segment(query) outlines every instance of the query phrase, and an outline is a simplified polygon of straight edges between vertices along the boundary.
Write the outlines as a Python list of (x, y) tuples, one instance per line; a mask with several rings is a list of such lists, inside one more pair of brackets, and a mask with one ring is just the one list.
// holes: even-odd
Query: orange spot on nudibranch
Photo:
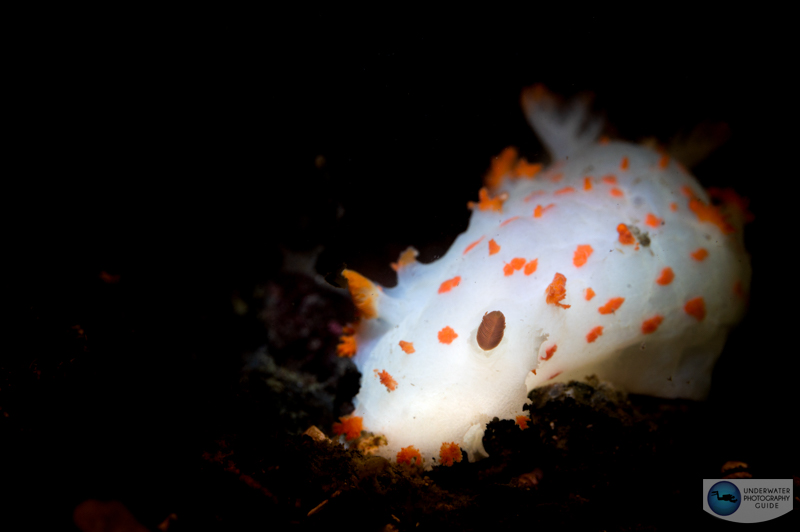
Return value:
[(377, 369), (373, 369), (374, 373), (379, 377), (380, 381), (387, 389), (390, 392), (396, 389), (397, 383), (391, 375), (385, 370), (379, 372)]
[(535, 197), (540, 196), (546, 194), (546, 192), (542, 190), (538, 190), (529, 194), (524, 198), (523, 202), (528, 202)]
[(584, 183), (583, 188), (584, 190), (588, 191), (592, 189), (592, 186), (591, 177), (585, 177), (584, 179)]
[(477, 206), (480, 211), (494, 210), (492, 211), (502, 212), (502, 205), (509, 196), (506, 192), (492, 198), (489, 194), (487, 187), (482, 187), (479, 191), (479, 200), (477, 203), (472, 201), (468, 202), (468, 208), (472, 209)]
[(616, 176), (612, 175), (607, 175), (602, 177), (602, 181), (605, 183), (610, 184), (617, 184), (617, 180)]
[(495, 241), (494, 239), (490, 239), (489, 244), (488, 242), (489, 248), (489, 254), (490, 256), (495, 254), (499, 252), (501, 248)]
[(656, 283), (663, 286), (670, 284), (674, 278), (674, 272), (670, 267), (666, 267), (662, 269), (662, 270), (657, 280), (656, 278)]
[(453, 288), (459, 285), (461, 279), (460, 276), (456, 276), (443, 282), (442, 282), (438, 290), (439, 295), (440, 294), (448, 292)]
[(547, 288), (546, 291), (546, 303), (555, 305), (566, 309), (571, 306), (560, 303), (566, 296), (566, 277), (562, 274), (556, 273), (553, 280)]
[(586, 338), (588, 343), (590, 343), (594, 342), (597, 338), (603, 334), (603, 328), (602, 326), (598, 326), (594, 328), (587, 334)]
[(458, 335), (450, 326), (446, 326), (438, 332), (438, 339), (440, 343), (446, 344), (450, 344), (454, 339), (458, 337)]
[(530, 421), (530, 417), (523, 415), (518, 415), (515, 419), (515, 423), (519, 426), (521, 430), (525, 430), (528, 426), (528, 422)]
[(575, 191), (574, 187), (569, 186), (555, 191), (554, 194), (557, 195), (561, 195), (565, 194), (574, 193)]
[(678, 210), (678, 206), (677, 203), (673, 202), (671, 203), (670, 204), (670, 209), (672, 212), (676, 212)]
[(358, 416), (345, 416), (339, 418), (340, 422), (333, 422), (333, 433), (338, 436), (344, 434), (346, 440), (352, 440), (358, 437), (363, 429), (363, 418)]
[(510, 263), (505, 264), (504, 269), (504, 275), (508, 276), (512, 275), (515, 270), (521, 270), (526, 262), (524, 258), (513, 258)]
[(659, 326), (663, 321), (664, 317), (657, 315), (653, 317), (643, 321), (641, 329), (644, 334), (650, 334), (656, 331)]
[(598, 308), (599, 314), (609, 314), (613, 313), (620, 308), (623, 303), (624, 303), (625, 299), (621, 297), (616, 297), (608, 300), (606, 304)]
[(619, 188), (613, 187), (615, 188), (610, 189), (609, 194), (614, 197), (620, 197), (624, 196), (624, 193)]
[(590, 287), (585, 290), (585, 298), (588, 302), (590, 300), (596, 295), (594, 291), (591, 287)]
[(349, 358), (354, 356), (357, 351), (357, 345), (356, 340), (354, 335), (345, 334), (345, 335), (340, 336), (340, 342), (337, 346), (337, 356), (341, 357), (345, 357)]
[(576, 267), (580, 267), (584, 265), (587, 261), (590, 256), (593, 252), (593, 248), (589, 245), (578, 245), (574, 254), (573, 259), (573, 263)]
[(391, 263), (392, 270), (398, 271), (403, 268), (415, 262), (417, 257), (419, 253), (414, 247), (409, 247), (401, 253), (397, 262), (395, 263)]
[(709, 254), (707, 250), (704, 248), (699, 248), (690, 254), (692, 258), (696, 261), (700, 262), (707, 258)]
[(508, 219), (504, 221), (500, 224), (501, 227), (506, 225), (511, 222), (519, 218), (519, 216), (515, 216), (513, 217)]
[(461, 462), (463, 456), (460, 447), (454, 442), (449, 443), (443, 442), (441, 446), (439, 456), (441, 465), (449, 467), (453, 465), (454, 462)]
[(696, 297), (686, 302), (684, 307), (684, 311), (688, 314), (692, 316), (699, 321), (703, 320), (706, 314), (705, 305), (703, 297)]
[(538, 259), (534, 259), (530, 261), (524, 266), (524, 275), (530, 275), (536, 271), (538, 266)]
[(550, 178), (551, 182), (558, 182), (562, 180), (564, 174), (562, 173), (556, 173)]
[(699, 221), (710, 223), (717, 226), (725, 235), (735, 231), (734, 227), (729, 224), (715, 206), (705, 204), (702, 200), (695, 198), (689, 200), (689, 208), (697, 217)]
[(620, 169), (623, 170), (628, 170), (629, 166), (629, 158), (626, 156), (622, 158), (620, 165)]
[(408, 342), (401, 340), (400, 339), (399, 344), (399, 345), (403, 351), (407, 354), (410, 354), (415, 353), (415, 350), (412, 342)]
[(477, 240), (468, 245), (463, 252), (463, 255), (467, 253), (480, 243), (485, 237), (484, 235)]
[(544, 166), (540, 163), (528, 163), (524, 157), (519, 159), (514, 169), (514, 174), (517, 176), (524, 177), (530, 179), (534, 178), (541, 170)]
[(665, 169), (668, 167), (669, 163), (669, 156), (667, 154), (663, 154), (665, 155), (662, 155), (660, 159), (659, 158), (658, 167), (661, 169)]
[(552, 203), (543, 208), (541, 205), (537, 205), (537, 206), (534, 210), (534, 214), (532, 215), (536, 218), (540, 218), (543, 214), (546, 211), (550, 209), (556, 205)]
[(645, 224), (651, 227), (657, 227), (661, 225), (662, 224), (662, 220), (657, 217), (652, 213), (648, 213), (645, 220)]
[(624, 245), (632, 245), (637, 241), (626, 225), (621, 223), (617, 226), (617, 230), (619, 234), (618, 241)]
[(509, 146), (502, 150), (503, 151), (492, 159), (490, 168), (484, 178), (484, 182), (487, 187), (491, 189), (496, 189), (507, 175), (512, 175), (517, 162), (518, 154), (516, 148)]
[(553, 345), (546, 349), (544, 354), (539, 356), (540, 361), (541, 360), (549, 360), (554, 354), (557, 350), (557, 346), (558, 345), (554, 344)]

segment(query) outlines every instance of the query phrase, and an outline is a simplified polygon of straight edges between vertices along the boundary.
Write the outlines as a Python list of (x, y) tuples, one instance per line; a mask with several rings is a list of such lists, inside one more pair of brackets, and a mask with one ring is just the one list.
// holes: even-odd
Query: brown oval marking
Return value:
[(484, 350), (490, 350), (495, 348), (501, 341), (504, 335), (505, 323), (505, 318), (501, 311), (493, 311), (485, 314), (477, 333), (477, 341), (479, 346)]

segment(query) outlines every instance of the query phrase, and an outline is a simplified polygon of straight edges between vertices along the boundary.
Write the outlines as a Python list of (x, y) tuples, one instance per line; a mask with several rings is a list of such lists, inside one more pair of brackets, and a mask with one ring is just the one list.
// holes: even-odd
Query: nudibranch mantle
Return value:
[[(586, 104), (576, 99), (567, 112), (540, 86), (522, 93), (527, 117), (556, 162), (545, 169), (521, 159), (509, 148), (496, 158), (473, 210), (469, 225), (444, 256), (429, 265), (416, 261), (416, 251), (410, 247), (393, 266), (399, 275), (397, 287), (383, 289), (353, 271), (344, 271), (361, 318), (340, 347), (340, 354), (350, 355), (363, 375), (353, 415), (363, 418), (364, 429), (385, 435), (388, 444), (377, 452), (392, 460), (403, 447), (415, 446), (428, 467), (437, 460), (442, 445), (454, 443), (467, 451), (471, 461), (486, 454), (480, 441), (487, 421), (520, 417), (530, 389), (549, 383), (584, 379), (591, 374), (629, 392), (672, 398), (702, 399), (708, 394), (712, 369), (729, 331), (744, 314), (751, 273), (742, 238), (743, 202), (731, 201), (722, 209), (712, 205), (709, 195), (679, 163), (662, 152), (639, 145), (599, 139), (600, 122), (589, 119)], [(479, 345), (479, 332), (485, 317), (491, 341)]]

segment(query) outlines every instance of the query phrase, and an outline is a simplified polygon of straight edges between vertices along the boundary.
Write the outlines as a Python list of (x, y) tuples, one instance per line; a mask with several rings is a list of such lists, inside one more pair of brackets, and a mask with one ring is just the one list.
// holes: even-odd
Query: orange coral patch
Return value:
[(483, 236), (467, 246), (463, 252), (463, 255), (467, 253), (480, 243), (485, 237), (486, 236)]
[(408, 342), (401, 340), (400, 342), (399, 340), (399, 345), (404, 352), (408, 354), (416, 353), (412, 342)]
[(648, 213), (645, 220), (645, 224), (651, 227), (657, 227), (661, 225), (662, 224), (662, 220), (657, 217), (652, 213)]
[(455, 442), (447, 443), (443, 442), (440, 449), (440, 463), (444, 466), (450, 467), (455, 462), (461, 462), (462, 458), (462, 453), (459, 447)]
[(635, 238), (628, 228), (625, 224), (620, 224), (616, 227), (619, 234), (618, 241), (624, 245), (630, 245), (636, 242)]
[(588, 343), (590, 343), (594, 342), (597, 338), (603, 334), (603, 328), (602, 326), (598, 326), (594, 328), (587, 334), (586, 338)]
[(397, 454), (396, 458), (397, 464), (407, 464), (411, 466), (422, 466), (422, 458), (420, 453), (418, 449), (412, 446), (402, 448)]
[(380, 372), (375, 368), (374, 373), (379, 377), (380, 381), (388, 390), (390, 392), (396, 389), (397, 383), (391, 375), (385, 370)]
[(378, 296), (378, 290), (375, 284), (374, 284), (365, 277), (352, 270), (344, 269), (341, 274), (348, 280), (348, 287), (354, 304), (363, 318), (370, 319), (377, 316), (376, 300)]
[(664, 317), (657, 315), (653, 317), (643, 321), (641, 329), (644, 334), (650, 334), (656, 331), (659, 326), (663, 321)]
[(489, 254), (490, 256), (495, 254), (499, 252), (501, 248), (495, 241), (494, 239), (491, 239), (488, 244), (489, 246)]
[(468, 208), (472, 209), (472, 208), (477, 207), (481, 211), (493, 210), (492, 211), (502, 212), (502, 206), (504, 202), (509, 196), (506, 192), (492, 198), (489, 194), (487, 187), (482, 187), (479, 191), (479, 200), (477, 203), (472, 201), (468, 202)]
[(606, 304), (598, 308), (599, 313), (604, 315), (613, 313), (620, 308), (623, 303), (624, 303), (625, 299), (621, 297), (616, 297), (608, 300)]
[(352, 440), (358, 437), (363, 429), (363, 418), (358, 416), (347, 416), (339, 418), (340, 422), (334, 422), (332, 427), (335, 435), (345, 435), (346, 440)]
[(457, 333), (449, 326), (445, 326), (443, 329), (438, 332), (438, 338), (439, 342), (446, 344), (450, 344), (454, 339), (458, 337)]
[(524, 275), (530, 275), (536, 271), (538, 266), (538, 259), (534, 259), (530, 261), (524, 266)]
[(657, 280), (656, 278), (656, 283), (663, 286), (671, 283), (674, 278), (674, 274), (673, 270), (669, 267), (662, 268), (662, 270)]
[(687, 301), (684, 307), (684, 311), (688, 314), (692, 316), (699, 321), (703, 320), (706, 314), (705, 305), (703, 297), (697, 297)]
[(574, 251), (573, 263), (576, 267), (580, 267), (584, 265), (587, 261), (590, 256), (593, 252), (593, 248), (589, 245), (578, 245), (575, 252)]
[(588, 302), (590, 300), (596, 295), (594, 291), (591, 287), (590, 287), (585, 290), (585, 298)]
[(440, 294), (448, 292), (453, 288), (459, 285), (461, 279), (460, 276), (456, 276), (451, 279), (445, 281), (439, 286), (438, 293)]
[(546, 290), (546, 300), (547, 304), (551, 304), (559, 306), (565, 309), (570, 308), (570, 305), (561, 304), (561, 302), (566, 296), (566, 277), (562, 274), (556, 273), (553, 280)]
[(528, 422), (530, 421), (529, 417), (528, 417), (524, 415), (518, 415), (515, 419), (515, 423), (519, 426), (521, 430), (525, 430), (528, 426)]

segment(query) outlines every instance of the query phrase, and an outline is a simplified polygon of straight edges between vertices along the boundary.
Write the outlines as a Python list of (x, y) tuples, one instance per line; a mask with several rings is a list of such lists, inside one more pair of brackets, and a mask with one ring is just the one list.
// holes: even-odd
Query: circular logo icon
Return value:
[(723, 516), (727, 516), (733, 513), (739, 508), (741, 500), (740, 492), (736, 485), (727, 481), (721, 481), (714, 484), (710, 489), (707, 496), (709, 506), (712, 511), (718, 515)]

